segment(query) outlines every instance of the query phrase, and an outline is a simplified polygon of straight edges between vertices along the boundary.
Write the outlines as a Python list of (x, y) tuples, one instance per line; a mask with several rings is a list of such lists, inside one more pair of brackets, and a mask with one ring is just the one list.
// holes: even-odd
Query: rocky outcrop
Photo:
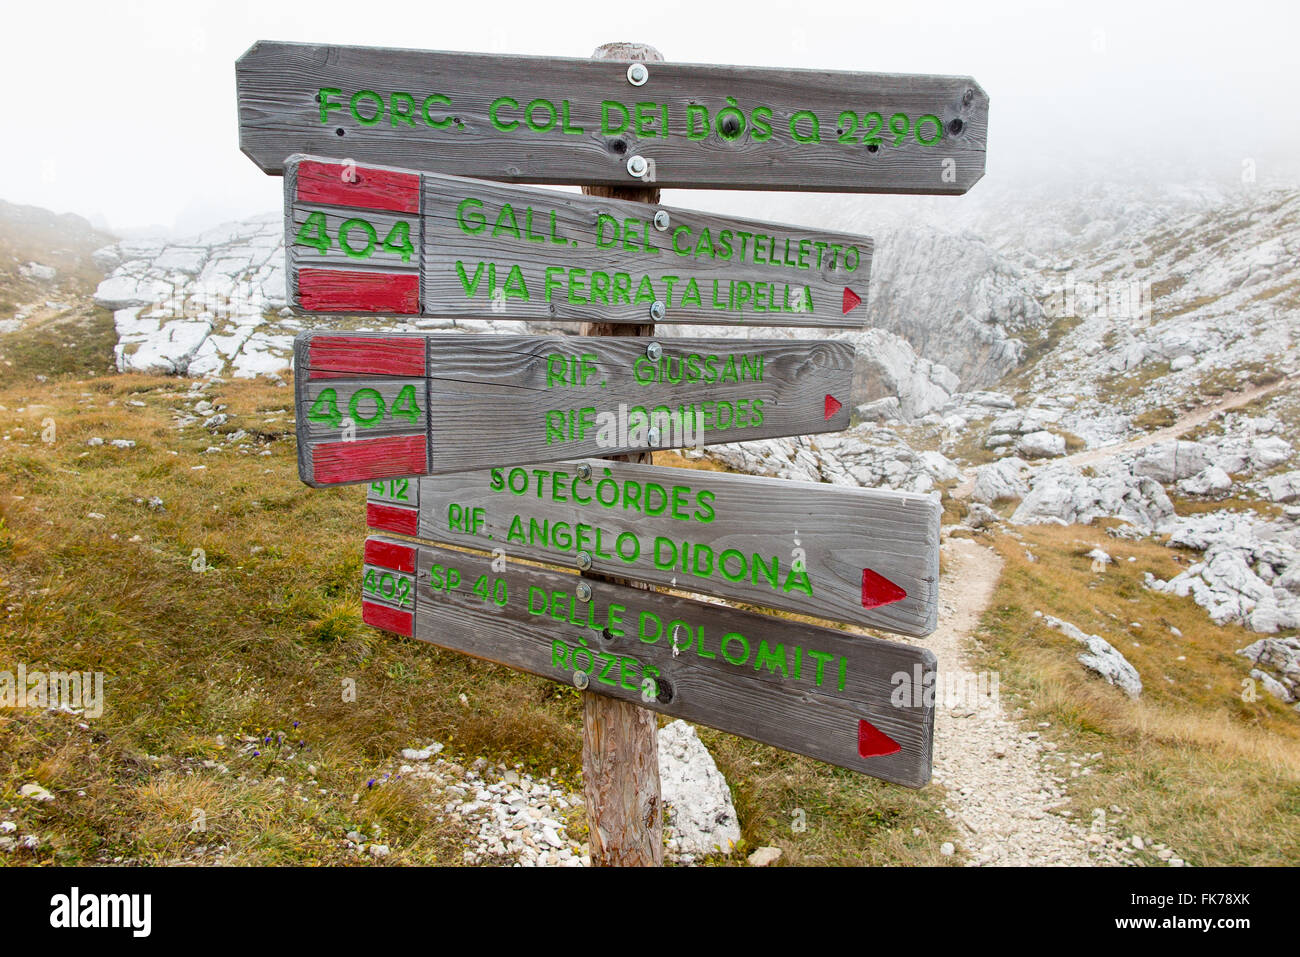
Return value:
[(1029, 475), (1028, 464), (1018, 457), (1008, 457), (977, 467), (971, 498), (976, 502), (990, 504), (1000, 501), (1022, 499), (1029, 491), (1029, 485), (1025, 478)]
[(871, 325), (905, 339), (917, 354), (954, 372), (967, 387), (988, 388), (1019, 363), (1024, 353), (1023, 332), (1043, 322), (1044, 314), (1037, 297), (1037, 284), (1029, 272), (993, 249), (987, 242), (971, 234), (956, 234), (920, 227), (887, 231), (877, 237), (868, 302)]
[(277, 313), (286, 306), (282, 218), (274, 213), (245, 222), (226, 224), (179, 243), (143, 240), (125, 241), (96, 252), (96, 261), (113, 271), (99, 285), (94, 299), (113, 311), (118, 338), (115, 355), (119, 371), (192, 375), (230, 374), (238, 377), (281, 372), (290, 366), (293, 334), (302, 326), (298, 320)]
[(1173, 505), (1160, 483), (1149, 477), (1135, 475), (1125, 467), (1114, 468), (1102, 474), (1090, 475), (1068, 465), (1047, 466), (1035, 474), (1031, 490), (1023, 499), (1011, 517), (1012, 522), (1018, 524), (1089, 524), (1098, 518), (1109, 517), (1118, 518), (1146, 531), (1154, 531), (1175, 513)]
[(1254, 522), (1246, 519), (1224, 526), (1206, 528), (1207, 522), (1190, 523), (1171, 534), (1170, 543), (1204, 546), (1204, 558), (1166, 582), (1147, 574), (1146, 584), (1154, 590), (1183, 597), (1191, 596), (1217, 624), (1237, 623), (1262, 634), (1300, 627), (1300, 551), (1294, 540), (1300, 536), (1294, 529), (1284, 531), (1268, 523)]
[(894, 400), (897, 405), (896, 417), (906, 422), (914, 422), (929, 414), (943, 409), (957, 388), (960, 379), (946, 367), (919, 357), (903, 338), (880, 329), (869, 329), (846, 337), (855, 347), (853, 394), (855, 402), (870, 402), (874, 400)]
[(957, 481), (961, 473), (955, 464), (938, 452), (913, 450), (903, 439), (889, 429), (863, 423), (844, 432), (805, 438), (780, 438), (714, 446), (705, 449), (703, 455), (740, 472), (804, 481), (873, 488), (887, 488), (918, 493), (930, 492), (939, 483)]
[(1300, 695), (1300, 637), (1278, 639), (1261, 639), (1244, 648), (1238, 650), (1237, 654), (1247, 657), (1255, 666), (1250, 673), (1252, 678), (1260, 682), (1266, 691), (1286, 703), (1294, 703)]

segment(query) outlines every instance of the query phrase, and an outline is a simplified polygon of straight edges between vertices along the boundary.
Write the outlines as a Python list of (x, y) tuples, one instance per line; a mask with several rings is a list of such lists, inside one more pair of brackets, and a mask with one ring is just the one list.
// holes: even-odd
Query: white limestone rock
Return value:
[(1189, 478), (1182, 479), (1178, 483), (1178, 488), (1186, 494), (1202, 496), (1226, 492), (1231, 489), (1233, 482), (1228, 473), (1216, 465), (1211, 465)]
[(1031, 458), (1042, 458), (1059, 456), (1065, 454), (1065, 440), (1062, 436), (1043, 430), (1022, 434), (1016, 442), (1016, 449), (1021, 455)]
[(1021, 499), (1029, 492), (1029, 485), (1025, 479), (1028, 469), (1027, 463), (1021, 459), (1013, 456), (1001, 459), (996, 462), (979, 466), (976, 470), (975, 482), (971, 497), (973, 501), (985, 504), (992, 504), (999, 501)]
[(1132, 470), (1135, 475), (1150, 477), (1167, 484), (1196, 475), (1212, 464), (1209, 451), (1199, 443), (1179, 440), (1171, 440), (1150, 446), (1140, 452), (1133, 464)]
[(1078, 656), (1080, 662), (1101, 676), (1109, 683), (1117, 686), (1132, 699), (1141, 695), (1142, 684), (1139, 674), (1121, 653), (1101, 636), (1087, 634), (1072, 624), (1049, 615), (1044, 615), (1044, 622), (1087, 647), (1088, 651)]
[(670, 838), (677, 841), (678, 853), (701, 855), (720, 852), (728, 855), (741, 838), (740, 829), (728, 785), (693, 728), (684, 721), (675, 720), (658, 731), (659, 762), (662, 799), (667, 807)]
[(1300, 500), (1300, 471), (1293, 471), (1269, 477), (1264, 480), (1264, 485), (1270, 499), (1275, 502), (1288, 503)]
[(1175, 513), (1172, 503), (1159, 483), (1152, 478), (1135, 475), (1121, 468), (1099, 475), (1087, 475), (1068, 465), (1060, 464), (1042, 468), (1034, 475), (1031, 489), (1010, 518), (1013, 524), (1088, 524), (1102, 517), (1118, 518), (1146, 531), (1154, 531)]

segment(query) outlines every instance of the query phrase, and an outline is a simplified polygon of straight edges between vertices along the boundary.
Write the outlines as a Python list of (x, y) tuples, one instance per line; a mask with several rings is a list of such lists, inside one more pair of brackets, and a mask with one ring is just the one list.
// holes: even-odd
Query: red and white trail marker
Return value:
[(370, 484), (366, 518), (371, 528), (457, 546), (504, 551), (507, 555), (641, 581), (691, 592), (914, 636), (929, 634), (937, 622), (940, 504), (924, 495), (591, 459), (538, 466), (513, 466), (418, 479), (387, 479)]
[(849, 313), (865, 299), (874, 243), (866, 236), (718, 216), (691, 210), (304, 156), (294, 156), (285, 165), (286, 278), (290, 304), (308, 313), (367, 313), (509, 320), (689, 323), (720, 325), (862, 328), (867, 310)]
[(834, 341), (674, 338), (653, 340), (608, 337), (302, 333), (295, 342), (297, 428), (300, 477), (313, 486), (462, 471), (510, 462), (519, 464), (657, 448), (679, 448), (778, 436), (838, 431), (849, 426), (849, 410), (833, 397), (850, 394), (854, 351), (848, 343)]

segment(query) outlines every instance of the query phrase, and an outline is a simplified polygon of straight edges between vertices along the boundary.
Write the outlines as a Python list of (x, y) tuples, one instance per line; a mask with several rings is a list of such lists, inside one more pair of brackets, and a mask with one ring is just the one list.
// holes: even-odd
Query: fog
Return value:
[[(763, 66), (972, 75), (991, 96), (988, 173), (970, 196), (1050, 183), (1064, 191), (1098, 179), (1238, 183), (1248, 169), (1260, 185), (1300, 183), (1300, 134), (1292, 114), (1300, 5), (1288, 3), (1105, 3), (793, 2), (762, 0), (750, 3), (504, 2), (489, 4), (313, 2), (40, 3), (9, 6), (0, 47), (0, 70), (8, 103), (0, 199), (81, 214), (113, 232), (190, 232), (226, 220), (279, 208), (280, 180), (263, 174), (239, 151), (233, 62), (258, 39), (581, 57), (606, 40), (652, 42), (671, 60)], [(667, 202), (722, 211), (793, 209), (793, 199), (673, 191)]]

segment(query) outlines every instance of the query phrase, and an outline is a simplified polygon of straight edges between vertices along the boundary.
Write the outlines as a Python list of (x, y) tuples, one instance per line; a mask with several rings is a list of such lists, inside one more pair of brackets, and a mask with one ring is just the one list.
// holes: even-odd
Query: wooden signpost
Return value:
[(436, 477), (377, 481), (370, 485), (366, 519), (371, 528), (424, 539), (597, 572), (913, 636), (930, 634), (937, 622), (940, 504), (930, 496), (591, 459), (536, 467), (515, 466)]
[(658, 712), (691, 720), (913, 788), (923, 786), (930, 778), (934, 699), (920, 690), (934, 683), (935, 657), (926, 649), (740, 611), (735, 609), (512, 563), (496, 571), (490, 557), (377, 537), (366, 540), (363, 576), (363, 620), (377, 627), (621, 699)]
[(300, 333), (295, 344), (297, 425), (300, 477), (314, 486), (483, 468), (506, 462), (523, 464), (634, 450), (696, 446), (755, 438), (838, 431), (848, 426), (853, 350), (848, 343), (829, 341), (719, 339), (644, 339), (562, 336), (540, 337), (449, 334), (328, 334)]
[[(989, 98), (972, 78), (671, 64), (643, 44), (607, 44), (588, 60), (258, 42), (236, 63), (241, 149), (267, 173), (284, 174), (289, 300), (302, 312), (583, 322), (580, 337), (303, 333), (294, 345), (300, 476), (311, 486), (370, 481), (367, 522), (374, 529), (443, 543), (367, 538), (362, 576), (363, 619), (372, 625), (584, 688), (583, 765), (593, 864), (654, 864), (663, 861), (655, 712), (685, 718), (914, 788), (930, 780), (935, 657), (919, 648), (651, 590), (656, 585), (921, 637), (937, 624), (939, 504), (930, 497), (652, 466), (648, 450), (839, 430), (848, 427), (853, 352), (845, 342), (654, 338), (654, 322), (854, 328), (863, 324), (873, 245), (866, 237), (708, 215), (659, 205), (659, 187), (961, 195), (984, 175)], [(582, 184), (585, 196), (521, 187), (517, 183)]]
[(266, 172), (279, 174), (291, 154), (308, 153), (509, 182), (880, 193), (963, 194), (984, 174), (989, 98), (972, 78), (493, 55), (259, 41), (236, 63), (241, 149)]
[(288, 293), (290, 304), (313, 313), (381, 313), (530, 320), (655, 322), (860, 328), (865, 314), (873, 242), (867, 237), (723, 217), (669, 207), (309, 157), (294, 156), (285, 164), (285, 216)]

